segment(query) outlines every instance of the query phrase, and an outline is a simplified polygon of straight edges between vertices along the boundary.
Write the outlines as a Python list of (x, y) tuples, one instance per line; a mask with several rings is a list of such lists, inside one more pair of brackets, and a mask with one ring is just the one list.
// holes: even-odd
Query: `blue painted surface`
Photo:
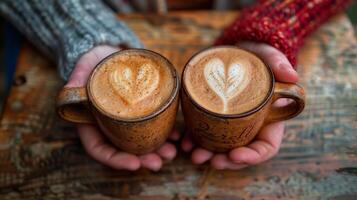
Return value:
[(5, 67), (6, 65), (5, 74), (5, 83), (6, 91), (8, 91), (11, 85), (12, 80), (14, 75), (16, 66), (17, 58), (23, 39), (23, 37), (11, 24), (7, 23), (6, 23), (4, 27), (4, 40), (3, 38), (5, 48), (4, 49)]

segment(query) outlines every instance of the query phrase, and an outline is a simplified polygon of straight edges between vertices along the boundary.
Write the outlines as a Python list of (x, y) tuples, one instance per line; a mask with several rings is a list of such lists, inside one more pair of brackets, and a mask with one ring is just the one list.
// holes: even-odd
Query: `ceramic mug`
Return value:
[[(150, 152), (161, 146), (166, 140), (173, 128), (178, 108), (179, 91), (180, 85), (178, 76), (175, 68), (168, 60), (159, 54), (148, 50), (138, 49), (130, 49), (117, 52), (104, 59), (98, 64), (89, 77), (86, 87), (70, 88), (63, 88), (60, 92), (57, 99), (57, 111), (60, 117), (68, 121), (76, 123), (96, 124), (112, 143), (124, 151), (136, 154), (142, 154)], [(94, 102), (90, 90), (90, 83), (93, 77), (101, 66), (104, 63), (113, 56), (123, 53), (130, 53), (130, 51), (148, 53), (161, 58), (165, 60), (170, 69), (174, 82), (174, 86), (170, 96), (159, 109), (146, 116), (133, 119), (123, 119), (105, 112)]]
[[(190, 61), (189, 61), (184, 68), (181, 82), (182, 82), (181, 93), (181, 103), (186, 127), (191, 134), (194, 141), (199, 145), (209, 150), (216, 152), (225, 152), (235, 148), (249, 144), (252, 141), (264, 124), (290, 119), (298, 115), (304, 109), (305, 103), (305, 93), (303, 88), (297, 84), (276, 82), (271, 68), (265, 64), (265, 66), (268, 70), (271, 78), (271, 87), (264, 101), (259, 105), (250, 111), (239, 114), (221, 114), (210, 111), (198, 104), (189, 94), (185, 85), (184, 80), (186, 69)], [(271, 105), (280, 98), (285, 98), (292, 99), (294, 102), (282, 107), (277, 107)], [(194, 55), (190, 60), (194, 58)]]

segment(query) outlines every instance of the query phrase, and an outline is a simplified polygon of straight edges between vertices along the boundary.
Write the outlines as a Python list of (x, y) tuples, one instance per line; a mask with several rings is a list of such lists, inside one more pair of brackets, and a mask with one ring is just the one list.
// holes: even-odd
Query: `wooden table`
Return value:
[[(64, 84), (58, 77), (54, 65), (32, 47), (28, 45), (24, 46), (19, 56), (15, 80), (5, 106), (0, 125), (0, 199), (111, 199), (115, 198), (128, 199), (162, 200), (171, 199), (281, 199), (357, 199), (357, 44), (351, 24), (345, 15), (341, 14), (332, 19), (309, 38), (300, 52), (298, 70), (301, 77), (301, 83), (307, 90), (307, 107), (300, 116), (287, 122), (287, 129), (279, 155), (272, 160), (261, 165), (238, 171), (219, 171), (211, 169), (209, 165), (195, 166), (189, 161), (189, 155), (180, 152), (178, 158), (171, 162), (166, 163), (161, 171), (155, 173), (143, 169), (136, 172), (116, 171), (102, 165), (91, 159), (84, 151), (78, 139), (74, 126), (59, 120), (54, 109), (56, 93)], [(170, 59), (179, 70), (193, 53), (211, 44), (222, 28), (235, 18), (236, 13), (208, 12), (178, 12), (163, 16), (151, 16), (131, 15), (122, 17), (139, 36), (148, 48), (161, 53)], [(182, 114), (178, 115), (177, 125), (182, 131), (183, 125)]]

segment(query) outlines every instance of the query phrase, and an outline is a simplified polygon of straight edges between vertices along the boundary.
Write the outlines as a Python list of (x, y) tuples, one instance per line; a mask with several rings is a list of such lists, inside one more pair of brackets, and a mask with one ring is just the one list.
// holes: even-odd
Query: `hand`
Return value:
[[(86, 151), (91, 157), (100, 162), (115, 169), (136, 170), (142, 167), (155, 171), (159, 170), (161, 168), (163, 159), (172, 160), (176, 155), (176, 149), (174, 145), (167, 142), (164, 144), (155, 152), (139, 156), (121, 151), (108, 142), (97, 127), (93, 125), (78, 124), (77, 127), (80, 139)], [(65, 87), (80, 87), (86, 85), (87, 81), (91, 72), (100, 61), (107, 56), (121, 49), (110, 46), (102, 45), (94, 48), (80, 58), (71, 74)], [(169, 136), (173, 140), (179, 140), (179, 133), (175, 131)]]
[[(226, 169), (237, 170), (252, 165), (256, 165), (266, 161), (276, 155), (279, 150), (284, 132), (284, 122), (275, 122), (267, 125), (260, 130), (254, 141), (246, 146), (236, 148), (225, 154), (220, 153), (216, 154), (200, 147), (195, 148), (193, 143), (189, 135), (186, 135), (181, 144), (183, 150), (187, 152), (192, 150), (191, 159), (194, 164), (202, 164), (209, 161), (214, 168), (219, 169)], [(236, 45), (239, 47), (253, 52), (265, 61), (271, 67), (276, 79), (277, 80), (283, 82), (289, 82), (293, 83), (298, 81), (298, 76), (288, 60), (280, 51), (273, 47), (263, 43), (247, 42), (243, 42)], [(282, 102), (276, 102), (281, 106)]]

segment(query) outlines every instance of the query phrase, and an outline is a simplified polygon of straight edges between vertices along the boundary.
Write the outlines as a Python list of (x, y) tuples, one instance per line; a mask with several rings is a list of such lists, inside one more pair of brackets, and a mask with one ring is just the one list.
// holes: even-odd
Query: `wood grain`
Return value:
[[(357, 193), (357, 46), (352, 27), (345, 15), (338, 15), (323, 26), (309, 38), (300, 52), (298, 71), (301, 76), (300, 83), (307, 89), (307, 107), (300, 116), (287, 122), (287, 129), (279, 155), (264, 164), (239, 171), (219, 171), (211, 169), (208, 165), (194, 166), (189, 159), (189, 155), (180, 152), (178, 158), (171, 162), (167, 162), (162, 170), (156, 173), (145, 170), (140, 170), (136, 172), (116, 171), (106, 167), (91, 159), (84, 151), (78, 139), (74, 126), (59, 120), (54, 109), (56, 94), (63, 85), (57, 75), (54, 64), (50, 62), (30, 45), (26, 45), (22, 48), (18, 61), (16, 77), (3, 112), (0, 124), (0, 199), (134, 199), (156, 200), (179, 199), (215, 199), (219, 200), (240, 199), (356, 199)], [(236, 14), (232, 12), (225, 13), (217, 12), (178, 12), (163, 16), (145, 16), (139, 15), (121, 16), (139, 36), (145, 44), (147, 48), (161, 53), (170, 59), (179, 71), (193, 53), (210, 45), (223, 27), (233, 20)], [(180, 130), (184, 129), (181, 113), (176, 123)]]

